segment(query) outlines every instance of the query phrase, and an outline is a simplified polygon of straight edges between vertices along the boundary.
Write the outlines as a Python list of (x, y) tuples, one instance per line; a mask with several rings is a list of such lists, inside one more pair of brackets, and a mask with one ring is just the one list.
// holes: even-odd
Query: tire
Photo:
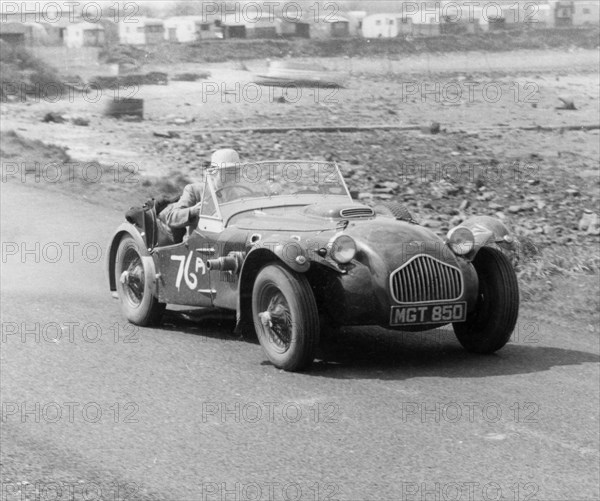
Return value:
[(145, 326), (156, 325), (160, 320), (165, 309), (166, 305), (159, 302), (152, 292), (150, 283), (148, 279), (149, 271), (145, 267), (139, 247), (135, 240), (129, 234), (121, 240), (117, 251), (115, 263), (115, 274), (117, 289), (123, 316), (134, 325)]
[(388, 202), (384, 202), (374, 207), (376, 214), (395, 217), (396, 219), (416, 224), (416, 221), (406, 206), (401, 204)]
[(300, 371), (308, 368), (313, 361), (318, 347), (320, 331), (319, 326), (319, 315), (315, 299), (306, 276), (295, 273), (280, 265), (271, 264), (264, 267), (259, 273), (254, 283), (252, 299), (252, 313), (255, 329), (260, 343), (267, 357), (276, 367), (288, 371)]
[(499, 250), (487, 247), (479, 251), (473, 263), (479, 279), (479, 289), (477, 309), (469, 315), (466, 322), (453, 324), (454, 331), (460, 343), (467, 351), (485, 354), (493, 353), (504, 347), (509, 340), (516, 324), (519, 310), (519, 292), (516, 274), (509, 259)]

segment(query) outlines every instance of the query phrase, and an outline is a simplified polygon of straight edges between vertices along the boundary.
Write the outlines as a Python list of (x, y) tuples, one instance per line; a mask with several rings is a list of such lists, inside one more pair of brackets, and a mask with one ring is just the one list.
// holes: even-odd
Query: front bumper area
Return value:
[[(455, 321), (475, 309), (478, 290), (478, 280), (475, 270), (470, 262), (458, 258), (453, 276), (460, 274), (462, 281), (461, 288), (442, 282), (451, 275), (444, 272), (437, 277), (437, 284), (426, 280), (439, 271), (431, 267), (420, 276), (409, 275), (415, 277), (410, 284), (405, 280), (393, 280), (399, 268), (391, 269), (380, 259), (370, 259), (369, 265), (355, 261), (346, 267), (346, 274), (327, 273), (328, 279), (321, 282), (318, 293), (322, 308), (335, 323), (341, 326), (376, 325), (391, 329), (404, 330), (426, 330)], [(415, 296), (411, 302), (410, 294)]]

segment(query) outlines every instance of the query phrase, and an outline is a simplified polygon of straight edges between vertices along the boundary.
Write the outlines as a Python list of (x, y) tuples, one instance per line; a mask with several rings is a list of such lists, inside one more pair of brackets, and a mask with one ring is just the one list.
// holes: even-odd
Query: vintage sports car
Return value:
[(268, 359), (276, 366), (292, 372), (308, 368), (315, 356), (322, 327), (376, 325), (395, 330), (414, 331), (434, 329), (450, 323), (463, 347), (472, 352), (491, 353), (506, 345), (516, 324), (519, 306), (517, 279), (510, 258), (514, 243), (506, 227), (497, 219), (485, 216), (475, 217), (450, 230), (444, 238), (417, 224), (405, 206), (388, 203), (374, 208), (353, 201), (336, 164), (307, 161), (270, 161), (209, 170), (205, 177), (201, 214), (189, 235), (171, 235), (157, 216), (158, 205), (152, 200), (139, 210), (130, 212), (111, 240), (108, 256), (109, 287), (119, 299), (123, 315), (134, 324), (145, 326), (158, 322), (167, 304), (225, 309), (237, 312), (237, 328), (242, 332), (255, 331)]

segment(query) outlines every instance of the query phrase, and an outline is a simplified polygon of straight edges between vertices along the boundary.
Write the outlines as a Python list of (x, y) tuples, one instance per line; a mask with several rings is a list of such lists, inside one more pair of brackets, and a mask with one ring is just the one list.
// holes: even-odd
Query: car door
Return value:
[(170, 304), (197, 306), (212, 306), (212, 298), (209, 275), (206, 263), (206, 256), (197, 250), (203, 245), (194, 233), (184, 242), (177, 245), (156, 249), (155, 258), (160, 271), (158, 292), (160, 301)]
[[(224, 228), (222, 218), (213, 192), (208, 182), (205, 185), (202, 201), (201, 212), (197, 228), (193, 231), (192, 238), (195, 244), (195, 250), (198, 256), (202, 258), (205, 262), (212, 259), (216, 259), (223, 256), (223, 250), (221, 245), (219, 245), (219, 238)], [(217, 293), (217, 272), (213, 271), (207, 269), (208, 282), (209, 286), (207, 292), (210, 294), (211, 300), (214, 300)]]
[(221, 219), (211, 191), (206, 186), (202, 198), (202, 209), (197, 228), (193, 230), (183, 243), (176, 245), (157, 249), (155, 255), (158, 270), (160, 270), (159, 287), (159, 299), (163, 302), (173, 304), (196, 306), (212, 306), (215, 293), (214, 286), (211, 282), (211, 274), (208, 269), (207, 260), (221, 257), (216, 242), (223, 228)]

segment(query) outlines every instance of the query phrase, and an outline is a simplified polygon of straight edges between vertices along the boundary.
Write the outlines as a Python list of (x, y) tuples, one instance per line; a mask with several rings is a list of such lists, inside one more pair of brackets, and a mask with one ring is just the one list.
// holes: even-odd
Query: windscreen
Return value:
[(325, 162), (291, 161), (276, 161), (272, 162), (246, 163), (214, 170), (208, 174), (214, 188), (219, 205), (244, 199), (282, 196), (309, 195), (348, 196), (347, 188), (336, 164)]

